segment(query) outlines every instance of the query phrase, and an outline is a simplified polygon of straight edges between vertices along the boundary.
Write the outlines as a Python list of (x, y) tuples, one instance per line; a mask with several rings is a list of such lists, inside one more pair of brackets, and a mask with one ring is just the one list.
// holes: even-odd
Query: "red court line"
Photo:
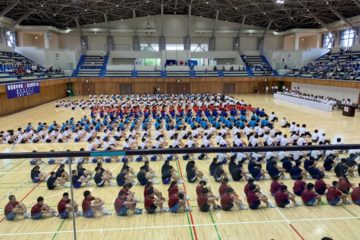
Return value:
[(306, 240), (304, 238), (298, 231), (290, 222), (289, 224), (290, 226), (302, 240)]
[[(191, 223), (193, 226), (192, 226), (194, 234), (196, 240), (198, 240), (198, 238), (195, 226), (194, 225), (195, 224), (193, 218), (193, 217), (191, 212), (189, 212)], [(182, 172), (179, 160), (177, 160), (178, 165), (181, 177), (183, 181), (184, 181), (183, 175)], [(183, 182), (183, 185), (185, 193), (187, 194), (185, 183), (186, 182)], [(188, 200), (187, 201), (189, 207), (190, 205), (190, 204)]]
[[(37, 183), (19, 202), (21, 203), (23, 201), (36, 189), (42, 182)], [(46, 180), (46, 178), (50, 173), (50, 172), (55, 170), (58, 166), (58, 164), (49, 172), (48, 173), (45, 178)], [(0, 224), (5, 218), (5, 216), (3, 216), (0, 220)]]

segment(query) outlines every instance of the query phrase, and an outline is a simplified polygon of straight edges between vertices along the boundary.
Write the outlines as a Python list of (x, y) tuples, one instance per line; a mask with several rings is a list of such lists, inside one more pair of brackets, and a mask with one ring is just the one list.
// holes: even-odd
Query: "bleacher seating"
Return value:
[(86, 77), (94, 77), (99, 76), (104, 64), (106, 58), (103, 56), (86, 55), (82, 63), (80, 63), (80, 66), (77, 76)]
[(252, 73), (255, 76), (268, 76), (274, 74), (272, 68), (264, 56), (256, 55), (257, 56), (243, 55), (242, 58), (245, 63), (247, 67)]
[(286, 74), (287, 76), (298, 77), (312, 78), (327, 79), (350, 80), (360, 80), (360, 51), (345, 51), (341, 50), (338, 52), (330, 52), (324, 55), (307, 65), (299, 69), (293, 69), (290, 73)]
[[(12, 52), (0, 51), (0, 83), (27, 80), (45, 79), (51, 77), (63, 77), (65, 73), (61, 72), (54, 72), (56, 71), (49, 72), (43, 67), (31, 60), (16, 52)], [(21, 72), (18, 71), (21, 69)]]

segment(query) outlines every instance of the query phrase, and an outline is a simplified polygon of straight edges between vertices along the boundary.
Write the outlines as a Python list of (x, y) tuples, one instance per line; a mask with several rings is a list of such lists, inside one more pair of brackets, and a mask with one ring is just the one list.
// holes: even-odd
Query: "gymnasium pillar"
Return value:
[(140, 41), (138, 36), (136, 34), (133, 38), (133, 51), (139, 51), (141, 50), (140, 45)]
[(86, 53), (88, 49), (88, 37), (83, 35), (81, 36), (80, 36), (81, 52), (82, 55), (86, 55)]
[(160, 36), (159, 39), (159, 50), (162, 51), (166, 50), (166, 38), (164, 36)]
[(191, 40), (189, 36), (187, 34), (186, 38), (185, 36), (183, 41), (184, 45), (184, 50), (185, 50), (189, 51), (191, 47)]
[(211, 36), (209, 39), (209, 51), (215, 51), (216, 49), (216, 40), (215, 36)]
[(50, 44), (51, 34), (50, 32), (46, 32), (44, 35), (44, 47), (45, 49), (49, 49), (50, 48)]
[(240, 51), (240, 37), (238, 36), (236, 37), (234, 37), (233, 40), (233, 51), (241, 52)]
[(107, 53), (108, 53), (113, 50), (115, 50), (114, 43), (114, 41), (113, 36), (109, 36), (111, 35), (107, 36), (107, 40), (106, 49)]

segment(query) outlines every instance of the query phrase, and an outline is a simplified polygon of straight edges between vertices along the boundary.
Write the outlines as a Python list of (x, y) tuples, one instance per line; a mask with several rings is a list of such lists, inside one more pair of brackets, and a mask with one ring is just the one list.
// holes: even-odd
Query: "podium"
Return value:
[(342, 115), (345, 116), (350, 117), (354, 117), (355, 115), (355, 107), (351, 106), (344, 106), (343, 108)]

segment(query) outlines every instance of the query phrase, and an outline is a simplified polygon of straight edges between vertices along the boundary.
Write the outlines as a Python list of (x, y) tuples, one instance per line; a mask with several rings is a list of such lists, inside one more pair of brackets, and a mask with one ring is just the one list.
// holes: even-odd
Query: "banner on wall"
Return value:
[(40, 92), (40, 83), (38, 82), (31, 82), (27, 83), (6, 84), (7, 98), (10, 99), (17, 98), (21, 97), (28, 96), (41, 93)]

